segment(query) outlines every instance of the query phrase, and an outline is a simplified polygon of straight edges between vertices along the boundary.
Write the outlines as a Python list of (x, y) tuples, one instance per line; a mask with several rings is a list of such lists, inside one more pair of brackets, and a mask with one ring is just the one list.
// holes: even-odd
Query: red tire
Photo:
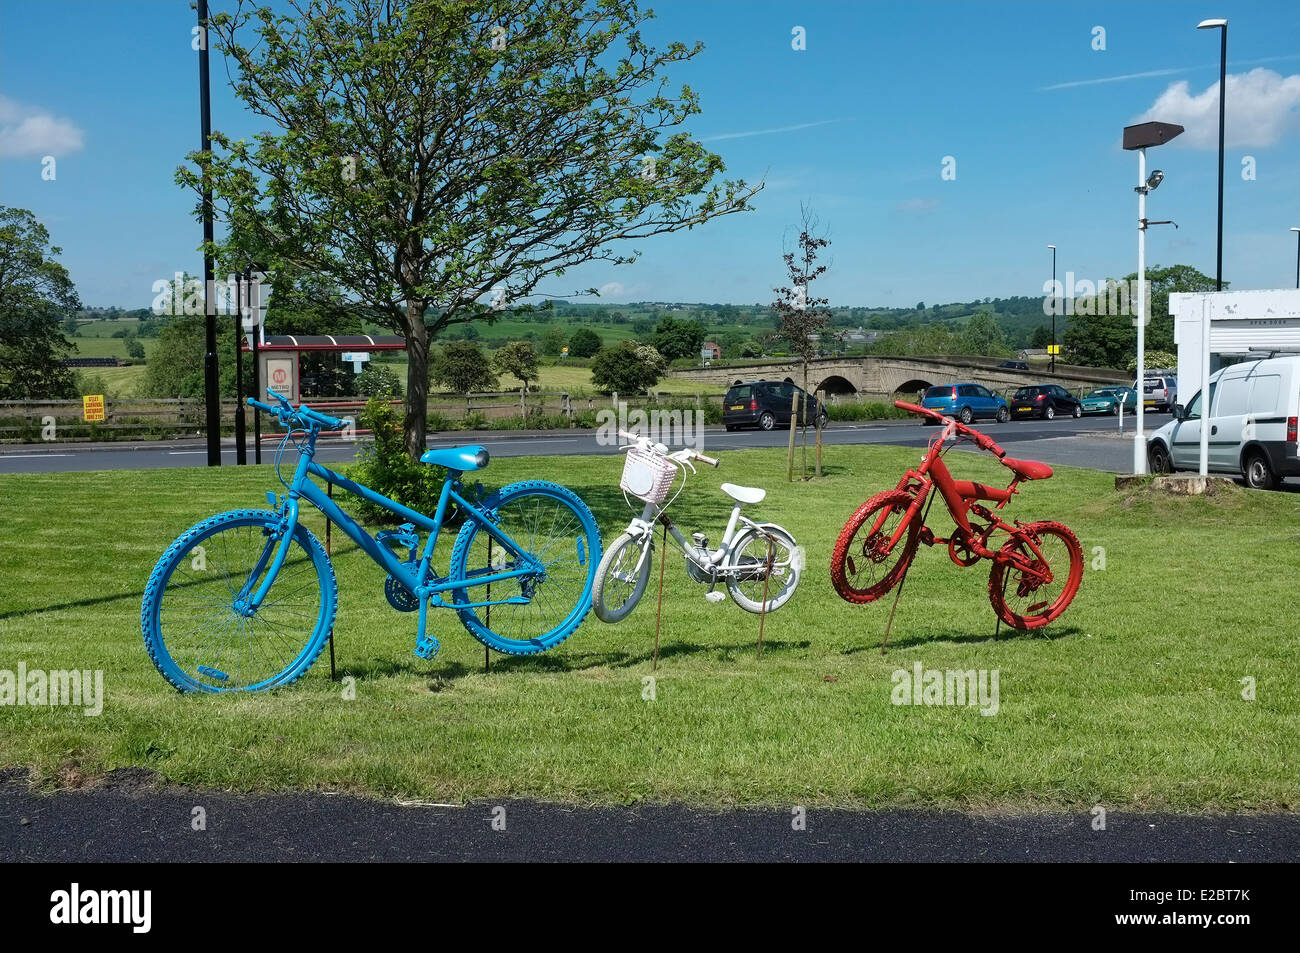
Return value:
[(904, 490), (891, 490), (876, 495), (861, 505), (842, 529), (833, 549), (831, 565), (831, 579), (837, 593), (849, 603), (864, 604), (877, 600), (891, 590), (901, 579), (916, 551), (921, 520), (918, 515), (912, 518), (895, 545), (888, 545), (903, 523), (915, 497)]
[[(1079, 541), (1069, 528), (1058, 522), (1043, 521), (1021, 525), (1020, 532), (1001, 547), (1000, 556), (1016, 556), (1025, 565), (1019, 566), (1007, 561), (996, 561), (991, 571), (988, 587), (990, 601), (995, 612), (1004, 623), (1018, 630), (1031, 630), (1045, 627), (1064, 612), (1078, 592), (1083, 574), (1083, 556)], [(1031, 539), (1041, 554), (1041, 560), (1026, 543)]]

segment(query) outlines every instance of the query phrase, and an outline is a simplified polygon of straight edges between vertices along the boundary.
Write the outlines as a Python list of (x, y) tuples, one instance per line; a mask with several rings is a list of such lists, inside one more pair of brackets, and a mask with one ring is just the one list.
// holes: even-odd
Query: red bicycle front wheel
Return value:
[[(901, 489), (879, 493), (861, 505), (842, 529), (833, 549), (831, 565), (831, 580), (838, 594), (849, 603), (864, 604), (877, 600), (891, 590), (901, 579), (916, 551), (921, 520), (916, 517), (907, 519), (907, 513), (913, 502), (913, 496)], [(897, 543), (889, 544), (897, 536)]]
[[(1031, 630), (1044, 627), (1062, 614), (1078, 592), (1083, 574), (1083, 558), (1080, 543), (1071, 530), (1061, 523), (1046, 521), (1021, 525), (1019, 532), (1003, 545), (991, 571), (988, 587), (990, 601), (996, 614), (1008, 625), (1019, 630)], [(1028, 543), (1030, 539), (1037, 548), (1037, 555)]]

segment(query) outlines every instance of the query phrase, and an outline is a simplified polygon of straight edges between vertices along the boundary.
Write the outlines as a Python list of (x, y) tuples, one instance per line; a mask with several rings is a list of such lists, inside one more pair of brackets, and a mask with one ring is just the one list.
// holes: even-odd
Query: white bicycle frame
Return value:
[[(742, 575), (739, 570), (733, 573), (718, 570), (730, 554), (739, 526), (754, 529), (761, 533), (768, 524), (755, 522), (742, 514), (742, 502), (735, 501), (720, 545), (714, 550), (702, 549), (686, 539), (667, 515), (665, 507), (646, 500), (641, 516), (632, 519), (624, 532), (637, 538), (641, 547), (641, 554), (632, 572), (633, 578), (637, 575), (650, 552), (656, 523), (662, 522), (687, 559), (700, 569), (717, 579), (724, 579), (731, 575)], [(635, 440), (635, 445), (665, 457), (682, 470), (684, 480), (686, 469), (697, 472), (690, 460), (700, 459), (716, 467), (718, 462), (686, 448), (669, 453), (667, 447), (639, 436), (620, 431), (620, 435)]]

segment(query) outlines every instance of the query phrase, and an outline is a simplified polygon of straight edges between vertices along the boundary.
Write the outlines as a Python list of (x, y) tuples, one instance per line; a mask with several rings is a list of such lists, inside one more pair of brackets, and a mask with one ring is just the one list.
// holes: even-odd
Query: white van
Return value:
[[(1300, 451), (1297, 444), (1297, 418), (1300, 414), (1300, 355), (1242, 362), (1219, 370), (1210, 376), (1210, 409), (1208, 445), (1208, 468), (1210, 472), (1240, 474), (1251, 488), (1274, 489), (1282, 477), (1300, 476)], [(1148, 440), (1148, 458), (1151, 472), (1198, 471), (1200, 462), (1201, 418), (1202, 396), (1199, 390), (1186, 406), (1176, 405), (1174, 420), (1157, 429)]]

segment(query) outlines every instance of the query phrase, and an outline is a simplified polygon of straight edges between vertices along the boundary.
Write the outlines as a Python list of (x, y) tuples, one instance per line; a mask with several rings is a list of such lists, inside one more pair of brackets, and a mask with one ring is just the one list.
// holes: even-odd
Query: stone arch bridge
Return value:
[[(1028, 371), (999, 368), (1000, 359), (961, 356), (909, 357), (868, 356), (814, 359), (809, 366), (809, 389), (824, 390), (831, 395), (884, 397), (896, 394), (911, 394), (933, 385), (962, 382), (979, 383), (999, 393), (1028, 384), (1056, 383), (1071, 391), (1115, 384), (1132, 384), (1132, 375), (1119, 370), (1057, 364), (1055, 374), (1035, 367)], [(695, 382), (720, 393), (737, 380), (743, 381), (792, 378), (797, 384), (802, 382), (802, 365), (799, 361), (775, 360), (729, 364), (715, 363), (709, 367), (673, 371), (675, 379)]]

